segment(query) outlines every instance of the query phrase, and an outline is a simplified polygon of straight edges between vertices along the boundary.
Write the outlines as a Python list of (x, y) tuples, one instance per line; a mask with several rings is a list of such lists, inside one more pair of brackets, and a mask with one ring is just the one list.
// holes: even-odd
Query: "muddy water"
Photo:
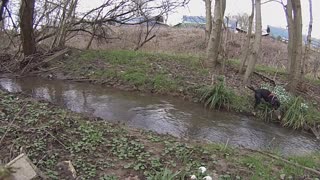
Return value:
[(228, 142), (230, 146), (239, 146), (253, 149), (268, 150), (272, 149), (280, 152), (285, 155), (292, 154), (305, 154), (320, 150), (320, 142), (318, 142), (310, 135), (269, 124), (242, 116), (235, 115), (228, 113), (205, 110), (201, 105), (184, 101), (177, 98), (158, 96), (148, 94), (127, 92), (111, 89), (98, 85), (83, 83), (73, 83), (64, 81), (35, 78), (12, 79), (3, 77), (0, 81), (0, 85), (5, 89), (12, 92), (25, 92), (35, 97), (45, 99), (62, 105), (73, 111), (88, 113), (106, 120), (116, 122), (123, 122), (130, 126), (151, 130), (160, 133), (167, 133), (175, 136), (212, 141), (222, 143)]

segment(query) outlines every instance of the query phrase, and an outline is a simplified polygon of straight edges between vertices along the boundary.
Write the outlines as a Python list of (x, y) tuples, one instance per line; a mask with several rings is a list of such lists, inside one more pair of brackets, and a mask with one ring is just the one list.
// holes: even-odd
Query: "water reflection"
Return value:
[(109, 89), (100, 85), (96, 85), (80, 83), (73, 83), (61, 81), (51, 81), (38, 78), (11, 79), (10, 78), (0, 79), (0, 85), (4, 88), (11, 92), (18, 92), (22, 91), (38, 98), (42, 98), (62, 105), (73, 111), (87, 113), (115, 122), (120, 121), (126, 123), (127, 125), (155, 131), (159, 133), (167, 133), (179, 137), (183, 136), (196, 139), (205, 139), (211, 141), (223, 143), (227, 142), (233, 146), (238, 146), (255, 149), (266, 149), (275, 148), (286, 154), (294, 154), (309, 153), (320, 149), (319, 143), (311, 136), (262, 122), (251, 120), (245, 117), (237, 116), (229, 113), (209, 111), (197, 104), (186, 102), (176, 98), (164, 97), (138, 93), (132, 93)]

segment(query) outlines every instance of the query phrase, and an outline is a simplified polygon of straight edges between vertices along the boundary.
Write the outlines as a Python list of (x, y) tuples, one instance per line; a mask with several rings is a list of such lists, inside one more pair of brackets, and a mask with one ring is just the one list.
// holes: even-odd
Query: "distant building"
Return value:
[(164, 23), (164, 18), (162, 16), (158, 16), (150, 17), (138, 16), (140, 17), (136, 17), (123, 20), (120, 20), (120, 24), (132, 25), (136, 25), (140, 24), (145, 25), (155, 25), (168, 26), (168, 25)]
[(202, 16), (186, 16), (184, 15), (182, 19), (182, 22), (175, 25), (173, 26), (176, 27), (190, 27), (205, 28), (206, 20), (206, 18)]
[[(184, 15), (182, 19), (182, 22), (175, 25), (173, 26), (176, 27), (192, 27), (201, 28), (205, 28), (206, 22), (206, 17), (202, 16), (188, 16)], [(224, 18), (224, 23), (226, 24), (229, 29), (236, 30), (237, 24), (236, 20), (230, 18), (228, 22), (227, 19), (228, 18)], [(227, 25), (227, 21), (228, 23), (228, 25)]]
[[(288, 42), (289, 37), (288, 33), (288, 29), (277, 27), (272, 26), (268, 26), (270, 30), (270, 36), (283, 42)], [(319, 48), (320, 46), (320, 40), (315, 38), (312, 38), (311, 45), (315, 48)], [(305, 35), (303, 35), (303, 43), (306, 43), (307, 41), (307, 36)]]

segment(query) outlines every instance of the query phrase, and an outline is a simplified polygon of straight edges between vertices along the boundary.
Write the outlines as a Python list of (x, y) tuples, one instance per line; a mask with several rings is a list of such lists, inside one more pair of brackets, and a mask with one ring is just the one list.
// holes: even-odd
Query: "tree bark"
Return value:
[(287, 71), (289, 74), (290, 72), (292, 57), (293, 39), (294, 30), (293, 23), (292, 5), (291, 0), (287, 0), (287, 5), (285, 11), (287, 21), (288, 29), (288, 44), (287, 48), (288, 54)]
[(20, 18), (21, 37), (23, 52), (25, 56), (27, 56), (32, 55), (36, 50), (36, 46), (33, 28), (33, 24), (34, 18), (33, 19), (34, 13), (35, 0), (23, 0), (21, 1), (20, 12)]
[(313, 22), (312, 4), (312, 0), (309, 0), (309, 18), (310, 16), (309, 22), (307, 38), (307, 41), (305, 46), (305, 50), (304, 57), (302, 63), (302, 67), (301, 71), (302, 73), (302, 77), (307, 73), (307, 69), (308, 61), (310, 60), (310, 56), (311, 42), (312, 41), (311, 37)]
[(226, 6), (226, 0), (215, 0), (214, 17), (214, 19), (210, 36), (207, 49), (207, 55), (206, 60), (207, 60), (206, 64), (210, 66), (211, 64), (214, 68), (219, 64), (221, 64), (218, 59), (219, 57), (219, 50), (221, 45), (220, 41), (221, 43), (222, 26), (224, 14)]
[(248, 55), (251, 49), (250, 44), (252, 32), (252, 28), (254, 15), (254, 0), (252, 0), (252, 6), (251, 15), (249, 17), (249, 24), (248, 29), (247, 36), (245, 44), (243, 53), (241, 63), (239, 70), (239, 73), (242, 73), (243, 70), (245, 65), (248, 58)]
[(255, 3), (256, 16), (255, 21), (256, 21), (255, 28), (255, 37), (253, 45), (253, 48), (249, 57), (249, 60), (244, 77), (244, 81), (243, 79), (244, 84), (247, 84), (250, 76), (254, 70), (256, 62), (260, 53), (261, 45), (262, 31), (261, 12), (261, 0), (256, 0)]
[(301, 4), (300, 0), (291, 0), (293, 13), (293, 31), (292, 48), (291, 63), (289, 77), (289, 82), (288, 87), (291, 92), (295, 92), (297, 87), (301, 80), (301, 72), (302, 52), (302, 19)]
[(205, 42), (208, 46), (208, 42), (210, 37), (212, 26), (212, 13), (211, 9), (212, 1), (210, 0), (203, 0), (205, 1), (206, 15), (206, 22), (205, 37)]

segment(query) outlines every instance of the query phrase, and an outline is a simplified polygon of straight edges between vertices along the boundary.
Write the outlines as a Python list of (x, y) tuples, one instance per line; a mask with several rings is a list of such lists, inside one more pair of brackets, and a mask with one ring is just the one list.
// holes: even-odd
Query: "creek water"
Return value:
[(228, 142), (229, 146), (265, 150), (275, 150), (284, 155), (300, 155), (320, 151), (320, 142), (315, 139), (312, 135), (289, 129), (279, 127), (278, 125), (267, 123), (240, 115), (236, 115), (231, 113), (207, 110), (199, 104), (189, 102), (176, 98), (136, 92), (127, 92), (108, 88), (104, 86), (100, 85), (85, 83), (78, 83), (67, 81), (42, 79), (37, 77), (29, 77), (20, 79), (8, 78), (0, 78), (0, 86), (10, 92), (24, 92), (36, 98), (39, 98), (59, 104), (75, 112), (88, 113), (94, 116), (99, 117), (112, 122), (122, 122), (129, 126), (151, 130), (160, 133), (167, 133), (179, 137), (223, 143)]

